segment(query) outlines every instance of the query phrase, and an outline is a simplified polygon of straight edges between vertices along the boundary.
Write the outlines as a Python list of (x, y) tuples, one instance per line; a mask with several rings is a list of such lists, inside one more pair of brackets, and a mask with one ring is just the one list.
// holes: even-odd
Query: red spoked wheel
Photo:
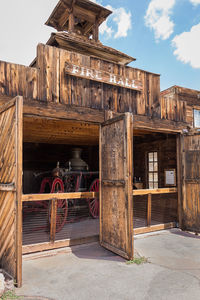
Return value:
[[(66, 199), (62, 199), (57, 201), (57, 208), (56, 227), (56, 233), (58, 233), (63, 227), (66, 222), (67, 218), (68, 208), (68, 204)], [(63, 193), (64, 191), (64, 186), (63, 181), (59, 178), (55, 178), (53, 181), (51, 189), (51, 193)], [(49, 224), (51, 220), (50, 215), (51, 217), (51, 200), (49, 203)]]
[[(52, 184), (52, 179), (48, 177), (46, 177), (42, 180), (40, 188), (40, 193), (50, 193)], [(48, 207), (48, 202), (46, 201), (37, 201), (38, 204), (40, 204), (46, 208)]]
[[(42, 181), (40, 188), (40, 193), (50, 192), (51, 191), (52, 179), (48, 177), (45, 177)], [(48, 187), (48, 191), (47, 189)]]
[[(99, 199), (97, 198), (91, 198), (93, 199), (88, 199), (89, 213), (90, 211), (91, 216), (95, 219), (99, 218)], [(89, 191), (94, 192), (99, 192), (99, 179), (95, 179), (90, 186)]]

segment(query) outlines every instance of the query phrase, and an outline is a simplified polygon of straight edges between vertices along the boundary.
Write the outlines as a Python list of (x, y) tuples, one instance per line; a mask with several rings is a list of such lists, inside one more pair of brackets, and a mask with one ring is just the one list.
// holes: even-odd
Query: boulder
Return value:
[(2, 296), (5, 290), (5, 278), (3, 274), (1, 272), (0, 275), (0, 298)]

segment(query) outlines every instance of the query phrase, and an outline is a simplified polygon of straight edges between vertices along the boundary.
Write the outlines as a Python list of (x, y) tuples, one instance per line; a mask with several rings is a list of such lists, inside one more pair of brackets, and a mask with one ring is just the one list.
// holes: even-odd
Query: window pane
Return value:
[(158, 163), (156, 161), (154, 164), (154, 171), (157, 172), (158, 170)]
[(153, 189), (154, 187), (153, 188), (154, 184), (153, 183), (149, 183), (149, 189)]
[(158, 173), (154, 173), (154, 182), (158, 182)]
[(155, 182), (154, 184), (154, 188), (157, 189), (158, 187), (158, 182)]
[(194, 127), (200, 128), (200, 110), (198, 110), (194, 109)]
[(154, 161), (157, 161), (158, 160), (157, 153), (158, 152), (154, 152)]
[(149, 173), (149, 181), (152, 182), (154, 181), (153, 173)]
[(154, 163), (149, 163), (149, 172), (153, 172), (154, 170), (154, 165), (153, 167)]
[(149, 153), (149, 162), (153, 162), (153, 153)]

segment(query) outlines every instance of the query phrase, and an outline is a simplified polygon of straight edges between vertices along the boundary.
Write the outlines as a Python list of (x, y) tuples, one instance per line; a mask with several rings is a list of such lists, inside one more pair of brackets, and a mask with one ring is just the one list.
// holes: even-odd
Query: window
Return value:
[(195, 109), (193, 110), (194, 116), (194, 127), (196, 128), (200, 128), (200, 110)]
[(158, 152), (149, 152), (148, 155), (148, 183), (149, 189), (154, 189), (158, 188)]

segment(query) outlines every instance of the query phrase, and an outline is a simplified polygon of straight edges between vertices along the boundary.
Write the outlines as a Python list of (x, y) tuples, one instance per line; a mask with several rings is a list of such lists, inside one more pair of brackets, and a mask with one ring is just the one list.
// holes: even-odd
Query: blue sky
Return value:
[[(93, 0), (96, 2), (113, 10), (113, 15), (102, 25), (100, 39), (102, 43), (126, 53), (136, 58), (136, 62), (132, 62), (130, 66), (161, 74), (161, 90), (165, 89), (173, 85), (178, 85), (194, 89), (200, 90), (200, 0)], [(39, 42), (45, 43), (48, 39), (53, 29), (44, 25), (45, 22), (59, 0), (1, 0), (0, 7), (0, 60), (3, 60), (28, 65), (36, 55), (36, 47)]]

